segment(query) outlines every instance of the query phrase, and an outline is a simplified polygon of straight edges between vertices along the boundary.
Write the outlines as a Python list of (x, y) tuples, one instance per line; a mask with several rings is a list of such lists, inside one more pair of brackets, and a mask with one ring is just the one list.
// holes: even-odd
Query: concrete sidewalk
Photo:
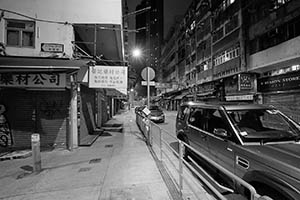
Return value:
[(0, 199), (21, 200), (47, 199), (100, 200), (125, 200), (129, 199), (142, 200), (170, 200), (172, 199), (168, 189), (144, 140), (135, 122), (135, 115), (133, 110), (116, 115), (109, 123), (123, 123), (123, 132), (112, 132), (106, 131), (89, 147), (79, 147), (71, 152), (64, 149), (56, 149), (52, 151), (42, 152), (42, 170), (39, 174), (32, 173), (32, 158), (30, 157), (20, 159), (6, 160), (0, 161)]

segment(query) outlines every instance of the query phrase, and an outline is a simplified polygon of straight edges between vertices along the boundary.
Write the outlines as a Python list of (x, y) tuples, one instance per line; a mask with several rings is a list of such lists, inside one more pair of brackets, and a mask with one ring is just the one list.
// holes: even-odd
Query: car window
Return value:
[(243, 140), (249, 142), (260, 142), (272, 140), (272, 141), (292, 139), (294, 137), (299, 137), (300, 133), (299, 129), (291, 120), (287, 118), (283, 115), (277, 110), (263, 109), (254, 109), (250, 110), (243, 110), (231, 111), (227, 112), (238, 131)]
[(221, 129), (226, 131), (229, 136), (231, 136), (231, 129), (228, 123), (227, 122), (226, 118), (221, 114), (219, 110), (215, 109), (206, 109), (204, 113), (206, 122), (205, 131), (209, 132), (214, 134), (216, 130), (221, 130)]
[(205, 121), (204, 120), (203, 109), (197, 108), (193, 108), (195, 109), (191, 109), (191, 113), (188, 120), (189, 124), (203, 130), (204, 129), (204, 125)]

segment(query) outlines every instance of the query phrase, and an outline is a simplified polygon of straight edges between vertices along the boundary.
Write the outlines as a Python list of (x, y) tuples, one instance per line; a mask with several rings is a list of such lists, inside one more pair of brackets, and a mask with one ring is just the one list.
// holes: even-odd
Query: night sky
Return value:
[[(166, 36), (171, 26), (173, 25), (175, 16), (179, 16), (183, 17), (188, 7), (192, 1), (193, 0), (164, 0), (164, 39)], [(127, 0), (128, 4), (129, 12), (130, 13), (135, 11), (136, 7), (141, 1), (142, 0)], [(139, 96), (145, 96), (146, 94), (146, 87), (142, 86), (139, 86), (141, 77), (139, 77), (138, 80), (136, 88), (135, 88), (138, 93)], [(135, 33), (131, 32), (129, 35), (129, 49), (130, 51), (135, 48)], [(135, 28), (135, 15), (131, 15), (129, 19), (129, 29), (134, 30)], [(138, 77), (140, 75), (139, 70), (137, 70)]]
[[(178, 15), (182, 15), (183, 16), (191, 2), (193, 1), (191, 0), (164, 0), (164, 35), (166, 36), (170, 27), (171, 27), (173, 23), (174, 17)], [(136, 8), (136, 6), (142, 1), (140, 0), (127, 0), (129, 9), (129, 12), (134, 12)], [(135, 20), (133, 15), (131, 18), (130, 16), (129, 27), (131, 29), (135, 29)], [(130, 37), (130, 39), (133, 46), (134, 43), (134, 35), (133, 33)]]

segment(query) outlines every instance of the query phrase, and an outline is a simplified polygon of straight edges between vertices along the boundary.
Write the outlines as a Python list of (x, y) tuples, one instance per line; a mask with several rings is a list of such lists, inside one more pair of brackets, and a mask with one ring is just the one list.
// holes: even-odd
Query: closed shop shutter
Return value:
[(1, 90), (1, 101), (6, 107), (6, 115), (11, 127), (14, 144), (12, 145), (15, 147), (31, 147), (31, 134), (35, 132), (40, 134), (41, 142), (41, 147), (66, 146), (66, 142), (68, 109), (68, 99), (69, 95), (67, 91), (34, 91), (11, 88)]
[(293, 118), (296, 122), (300, 122), (300, 93), (285, 93), (283, 94), (264, 94), (263, 98), (263, 102), (266, 104), (269, 104), (274, 106), (283, 112), (287, 115)]
[(11, 88), (7, 88), (5, 89), (1, 89), (0, 96), (1, 104), (5, 105), (6, 109), (5, 115), (7, 120), (10, 125), (12, 135), (13, 143), (13, 147), (30, 147), (31, 143), (31, 135), (34, 130), (35, 124), (32, 118), (33, 116), (33, 112), (35, 107), (34, 100), (35, 99), (32, 95), (32, 92), (28, 92), (28, 91)]
[(70, 96), (69, 91), (42, 91), (38, 92), (36, 96), (37, 110), (37, 131), (41, 136), (41, 144), (48, 146), (65, 147), (67, 139), (68, 113), (69, 100)]

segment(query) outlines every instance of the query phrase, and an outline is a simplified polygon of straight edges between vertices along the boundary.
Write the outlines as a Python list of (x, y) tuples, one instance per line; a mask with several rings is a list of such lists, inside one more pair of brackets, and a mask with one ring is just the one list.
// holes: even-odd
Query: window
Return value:
[(299, 36), (300, 34), (300, 17), (298, 17), (286, 23), (273, 29), (268, 31), (268, 32), (258, 36), (250, 41), (250, 54), (254, 54), (255, 53), (266, 49), (277, 45), (288, 40)]
[(225, 28), (225, 34), (227, 34), (231, 32), (231, 31), (235, 29), (239, 26), (238, 15), (235, 15), (231, 17), (229, 21), (229, 22), (226, 23)]
[(226, 121), (222, 116), (220, 112), (216, 109), (207, 109), (204, 111), (204, 115), (207, 122), (206, 127), (204, 130), (211, 133), (214, 133), (216, 129), (222, 129), (226, 130), (226, 132), (230, 135), (231, 130), (226, 122)]
[(240, 53), (239, 51), (239, 47), (234, 47), (236, 48), (232, 48), (225, 51), (220, 54), (219, 55), (215, 57), (214, 62), (214, 66), (220, 65), (224, 63), (237, 57), (239, 57)]
[(222, 25), (222, 27), (213, 33), (213, 42), (215, 42), (219, 40), (224, 37), (224, 28)]
[(35, 29), (35, 23), (31, 21), (10, 20), (7, 20), (6, 27), (6, 40), (7, 46), (27, 47), (34, 47)]
[(198, 109), (193, 109), (191, 110), (191, 114), (188, 120), (191, 125), (195, 127), (200, 129), (205, 130), (205, 123), (203, 113), (203, 109), (197, 108)]

